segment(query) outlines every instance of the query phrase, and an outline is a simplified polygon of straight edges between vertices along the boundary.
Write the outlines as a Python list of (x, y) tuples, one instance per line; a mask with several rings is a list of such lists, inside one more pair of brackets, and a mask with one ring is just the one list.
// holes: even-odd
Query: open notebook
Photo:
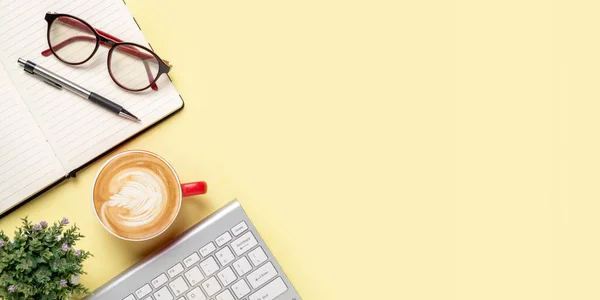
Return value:
[[(54, 56), (44, 57), (40, 53), (48, 47), (46, 37), (47, 24), (43, 17), (47, 11), (65, 13), (80, 17), (95, 27), (122, 39), (144, 45), (148, 44), (125, 4), (120, 0), (93, 0), (77, 1), (65, 0), (43, 1), (0, 0), (0, 214), (70, 176), (87, 164), (121, 143), (183, 107), (183, 101), (167, 76), (163, 75), (157, 82), (159, 89), (135, 93), (128, 92), (118, 87), (111, 79), (108, 73), (106, 63), (108, 48), (100, 47), (94, 57), (86, 63), (76, 67), (64, 64)], [(19, 57), (35, 62), (48, 69), (120, 104), (143, 121), (138, 123), (127, 120), (67, 91), (53, 88), (23, 71), (23, 67), (16, 63)]]

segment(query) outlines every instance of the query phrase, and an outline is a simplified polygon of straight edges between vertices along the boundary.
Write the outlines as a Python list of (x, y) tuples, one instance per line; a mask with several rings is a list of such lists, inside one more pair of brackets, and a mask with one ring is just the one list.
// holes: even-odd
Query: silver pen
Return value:
[(120, 116), (130, 120), (140, 122), (141, 120), (118, 104), (111, 101), (74, 83), (40, 66), (30, 61), (19, 58), (18, 63), (24, 66), (25, 71), (31, 74), (37, 75), (42, 78), (43, 81), (54, 87), (59, 89), (63, 88), (75, 94), (91, 101), (115, 113)]

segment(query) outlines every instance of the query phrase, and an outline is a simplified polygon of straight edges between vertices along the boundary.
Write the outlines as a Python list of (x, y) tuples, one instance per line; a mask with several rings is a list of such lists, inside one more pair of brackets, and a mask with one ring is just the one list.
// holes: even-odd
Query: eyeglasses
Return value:
[(90, 60), (97, 51), (100, 45), (110, 48), (107, 63), (109, 74), (114, 82), (122, 88), (131, 91), (141, 91), (150, 87), (154, 90), (158, 90), (156, 82), (161, 75), (169, 72), (172, 66), (168, 61), (163, 60), (150, 49), (137, 44), (123, 41), (105, 32), (94, 28), (79, 18), (67, 14), (47, 13), (44, 18), (48, 23), (47, 37), (49, 48), (42, 52), (42, 56), (49, 56), (53, 54), (62, 62), (72, 65), (80, 65)]

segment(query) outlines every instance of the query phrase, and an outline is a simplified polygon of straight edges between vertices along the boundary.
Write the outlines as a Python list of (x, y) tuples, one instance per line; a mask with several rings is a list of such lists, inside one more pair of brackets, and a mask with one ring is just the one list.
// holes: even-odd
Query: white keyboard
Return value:
[(170, 245), (124, 272), (97, 290), (85, 299), (92, 300), (99, 299), (148, 300), (302, 300), (237, 201), (235, 200), (191, 228)]

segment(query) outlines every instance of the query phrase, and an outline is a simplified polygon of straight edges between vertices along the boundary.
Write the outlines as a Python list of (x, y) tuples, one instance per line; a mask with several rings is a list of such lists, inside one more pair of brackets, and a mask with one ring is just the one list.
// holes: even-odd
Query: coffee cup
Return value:
[(183, 197), (207, 193), (207, 184), (202, 181), (187, 183), (182, 183), (174, 169), (166, 160), (154, 153), (142, 150), (132, 150), (117, 154), (104, 163), (96, 175), (92, 189), (92, 204), (93, 210), (100, 224), (108, 231), (115, 236), (130, 241), (142, 241), (154, 238), (168, 229), (172, 224), (180, 211)]

